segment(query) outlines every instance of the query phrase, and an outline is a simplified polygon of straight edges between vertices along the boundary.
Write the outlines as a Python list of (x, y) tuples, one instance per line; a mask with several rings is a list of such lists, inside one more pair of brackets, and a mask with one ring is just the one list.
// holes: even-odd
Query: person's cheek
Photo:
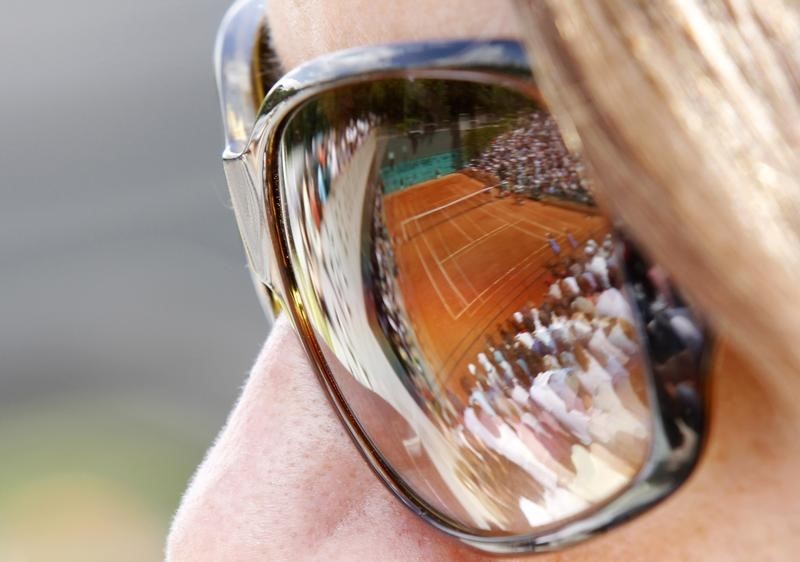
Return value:
[(436, 559), (453, 556), (463, 559), (465, 554), (461, 546), (430, 529), (395, 500), (373, 475), (348, 438), (326, 398), (288, 321), (278, 320), (227, 423), (198, 470), (174, 521), (167, 548), (168, 560), (358, 559), (359, 554), (372, 558), (378, 554), (385, 560)]

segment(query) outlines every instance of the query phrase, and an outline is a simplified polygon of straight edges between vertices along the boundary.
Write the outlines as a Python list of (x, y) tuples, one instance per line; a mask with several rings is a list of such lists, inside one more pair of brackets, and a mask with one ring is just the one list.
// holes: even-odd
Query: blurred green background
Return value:
[(190, 476), (221, 425), (268, 330), (247, 276), (219, 160), (222, 142), (211, 58), (215, 30), (229, 2), (218, 0), (144, 0), (134, 3), (81, 0), (66, 3), (49, 1), (4, 5), (0, 28), (0, 113), (0, 456), (0, 562), (161, 560), (168, 524)]

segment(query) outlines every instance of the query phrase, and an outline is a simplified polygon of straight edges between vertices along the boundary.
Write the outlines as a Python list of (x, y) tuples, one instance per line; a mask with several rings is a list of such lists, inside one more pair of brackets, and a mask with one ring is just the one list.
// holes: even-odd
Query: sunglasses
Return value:
[(216, 65), (226, 138), (223, 160), (233, 206), (254, 282), (269, 315), (282, 310), (290, 318), (332, 404), (362, 455), (382, 482), (413, 512), (445, 533), (488, 553), (515, 553), (557, 549), (611, 528), (663, 500), (685, 481), (697, 463), (706, 435), (709, 337), (704, 325), (661, 269), (647, 261), (614, 221), (599, 208), (578, 156), (568, 150), (537, 88), (525, 50), (518, 42), (499, 40), (427, 42), (353, 49), (328, 55), (296, 68), (271, 87), (262, 69), (266, 32), (261, 1), (237, 2), (224, 19), (217, 42)]

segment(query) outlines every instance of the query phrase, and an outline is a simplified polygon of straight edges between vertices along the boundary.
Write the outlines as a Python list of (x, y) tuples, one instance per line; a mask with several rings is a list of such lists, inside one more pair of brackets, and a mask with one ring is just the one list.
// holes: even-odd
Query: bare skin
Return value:
[[(438, 533), (403, 507), (375, 478), (350, 441), (326, 399), (297, 338), (286, 319), (278, 320), (226, 425), (197, 472), (177, 514), (166, 549), (169, 561), (235, 560), (481, 560), (483, 556)], [(712, 434), (703, 462), (689, 483), (675, 496), (657, 508), (614, 531), (564, 552), (544, 555), (539, 560), (601, 561), (606, 560), (787, 560), (795, 558), (800, 545), (800, 443), (796, 438), (800, 409), (791, 399), (800, 394), (800, 376), (788, 371), (781, 377), (761, 377), (742, 355), (722, 345), (714, 369)], [(315, 0), (303, 2), (272, 2), (269, 13), (278, 54), (287, 67), (348, 46), (432, 37), (513, 35), (513, 14), (489, 2), (451, 0), (435, 2), (345, 0), (334, 3)]]

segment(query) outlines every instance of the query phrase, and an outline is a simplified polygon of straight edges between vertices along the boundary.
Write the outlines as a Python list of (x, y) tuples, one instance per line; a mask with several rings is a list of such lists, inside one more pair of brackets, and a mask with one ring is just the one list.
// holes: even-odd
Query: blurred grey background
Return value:
[(145, 0), (129, 3), (92, 0), (48, 1), (7, 5), (0, 23), (0, 193), (0, 560), (159, 560), (168, 522), (186, 482), (222, 423), (268, 330), (248, 278), (220, 164), (222, 137), (212, 67), (212, 49), (216, 28), (228, 4), (227, 0)]

